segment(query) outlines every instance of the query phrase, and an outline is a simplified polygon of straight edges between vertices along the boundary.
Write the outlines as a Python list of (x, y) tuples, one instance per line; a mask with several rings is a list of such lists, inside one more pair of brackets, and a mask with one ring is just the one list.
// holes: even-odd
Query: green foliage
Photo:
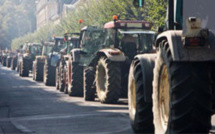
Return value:
[[(11, 40), (17, 37), (18, 37), (26, 35), (26, 33), (31, 32), (35, 29), (35, 26), (33, 22), (35, 21), (35, 16), (34, 14), (35, 10), (34, 6), (35, 2), (34, 0), (23, 1), (17, 0), (0, 0), (0, 47), (1, 49), (10, 48)], [(31, 4), (31, 5), (28, 4), (32, 3)]]
[[(14, 49), (18, 48), (18, 46), (26, 42), (27, 41), (31, 42), (36, 41), (38, 41), (42, 39), (45, 40), (49, 40), (49, 38), (53, 35), (55, 35), (62, 36), (65, 31), (70, 32), (80, 32), (80, 30), (83, 26), (90, 25), (102, 26), (107, 22), (112, 20), (112, 16), (115, 15), (120, 15), (120, 19), (133, 20), (144, 20), (151, 21), (154, 25), (153, 29), (155, 29), (159, 26), (165, 24), (166, 4), (166, 0), (145, 0), (145, 6), (142, 8), (135, 8), (133, 5), (133, 1), (131, 0), (88, 0), (91, 2), (81, 2), (77, 5), (75, 9), (70, 12), (68, 16), (64, 17), (61, 21), (60, 24), (56, 25), (51, 24), (43, 27), (31, 34), (29, 34), (20, 38), (14, 39), (12, 43), (12, 48)], [(79, 25), (79, 19), (83, 19), (83, 23)]]
[(167, 0), (148, 0), (147, 2), (146, 0), (145, 10), (147, 10), (147, 16), (146, 20), (152, 22), (153, 22), (154, 26), (153, 25), (153, 29), (157, 29), (160, 26), (164, 26), (166, 21), (165, 22), (166, 18), (167, 2)]

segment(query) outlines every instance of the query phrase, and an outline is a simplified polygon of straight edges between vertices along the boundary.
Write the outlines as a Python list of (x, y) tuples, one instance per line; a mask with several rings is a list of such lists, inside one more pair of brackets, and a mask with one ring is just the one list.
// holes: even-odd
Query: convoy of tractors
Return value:
[[(168, 0), (168, 5), (167, 24), (165, 28), (160, 27), (158, 33), (152, 30), (153, 23), (144, 21), (118, 20), (118, 16), (114, 16), (112, 21), (106, 23), (103, 27), (91, 26), (86, 26), (81, 29), (79, 33), (66, 33), (61, 37), (53, 37), (53, 40), (48, 42), (43, 41), (40, 43), (27, 43), (21, 46), (16, 53), (9, 50), (5, 50), (1, 51), (0, 60), (2, 65), (17, 71), (21, 77), (28, 77), (31, 71), (34, 81), (43, 81), (46, 86), (55, 86), (57, 90), (69, 95), (83, 97), (87, 101), (94, 101), (97, 97), (101, 103), (106, 103), (113, 104), (118, 102), (119, 98), (128, 98), (129, 112), (131, 124), (134, 132), (141, 133), (208, 133), (211, 128), (211, 115), (215, 113), (215, 92), (212, 90), (215, 82), (214, 64), (215, 58), (214, 52), (215, 46), (215, 38), (214, 33), (215, 27), (212, 22), (207, 22), (206, 27), (202, 27), (205, 14), (197, 14), (198, 8), (191, 11), (188, 10), (188, 5), (194, 1), (172, 0)], [(134, 0), (134, 5), (141, 8), (145, 2), (141, 0)], [(205, 13), (210, 17), (214, 14), (205, 9)], [(214, 5), (215, 1), (208, 1), (205, 5)], [(196, 0), (195, 3), (201, 5), (201, 0)]]

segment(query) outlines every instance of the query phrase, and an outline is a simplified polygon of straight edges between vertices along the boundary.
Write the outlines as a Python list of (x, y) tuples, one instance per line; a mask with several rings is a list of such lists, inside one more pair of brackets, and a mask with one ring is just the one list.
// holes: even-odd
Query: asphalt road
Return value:
[[(33, 81), (31, 77), (23, 78), (18, 76), (18, 73), (0, 65), (0, 133), (25, 133), (29, 134), (33, 133), (40, 134), (55, 134), (78, 133), (109, 134), (114, 133), (131, 134), (133, 133), (131, 129), (128, 115), (128, 111), (127, 100), (120, 100), (118, 104), (112, 105), (102, 104), (98, 101), (94, 102), (85, 102), (83, 98), (75, 97), (70, 97), (56, 90), (55, 87), (50, 87), (44, 86), (43, 82), (37, 82)], [(213, 128), (215, 133), (215, 115), (212, 120)]]
[(127, 100), (121, 100), (118, 104), (114, 105), (110, 105), (102, 104), (98, 101), (94, 102), (85, 102), (83, 98), (77, 97), (70, 97), (56, 90), (55, 87), (46, 87), (41, 81), (40, 83), (33, 81), (31, 77), (25, 78), (19, 77), (17, 71), (12, 71), (5, 67), (0, 66), (0, 133), (28, 133), (49, 134), (54, 133), (58, 134), (75, 133), (100, 133), (133, 133), (131, 129), (128, 114)]

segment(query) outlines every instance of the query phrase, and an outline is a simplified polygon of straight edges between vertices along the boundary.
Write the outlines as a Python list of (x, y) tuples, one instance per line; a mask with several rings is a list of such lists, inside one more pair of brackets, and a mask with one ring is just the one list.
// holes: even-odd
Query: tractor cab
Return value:
[(42, 52), (42, 56), (48, 56), (51, 52), (54, 47), (55, 43), (54, 45), (54, 42), (44, 42), (42, 43), (43, 47)]
[(64, 36), (64, 41), (65, 41), (67, 46), (66, 47), (66, 53), (69, 54), (70, 54), (70, 51), (74, 48), (79, 48), (79, 43), (80, 33), (65, 33)]
[(62, 49), (66, 48), (66, 44), (64, 38), (62, 37), (54, 37), (54, 47), (52, 51), (54, 53), (59, 53)]
[(97, 51), (103, 47), (103, 44), (105, 36), (105, 32), (103, 28), (100, 28), (96, 26), (84, 26), (86, 27), (82, 28), (79, 41), (81, 52), (81, 60), (80, 64), (88, 65), (90, 61), (94, 58)]
[(28, 57), (29, 56), (33, 56), (34, 57), (38, 55), (41, 55), (42, 53), (42, 45), (39, 43), (28, 43), (24, 45), (23, 48), (24, 51), (26, 56)]
[(152, 24), (152, 23), (144, 21), (137, 21), (123, 20), (119, 20), (118, 21), (117, 16), (115, 16), (113, 17), (114, 21), (106, 23), (104, 26), (104, 27), (106, 31), (106, 37), (104, 43), (107, 48), (117, 48), (121, 50), (125, 55), (129, 57), (129, 59), (133, 59), (133, 58), (137, 53), (141, 52), (141, 53), (150, 51), (152, 49), (153, 39), (155, 32), (151, 30)]

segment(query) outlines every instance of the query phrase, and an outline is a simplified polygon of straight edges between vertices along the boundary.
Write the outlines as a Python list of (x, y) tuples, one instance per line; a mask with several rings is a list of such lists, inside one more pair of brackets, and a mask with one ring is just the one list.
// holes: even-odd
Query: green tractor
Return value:
[[(137, 55), (132, 62), (129, 75), (128, 98), (129, 96), (129, 111), (131, 123), (133, 130), (138, 133), (153, 133), (157, 134), (164, 133), (209, 133), (211, 126), (211, 117), (214, 113), (215, 95), (214, 87), (215, 83), (215, 73), (214, 69), (215, 65), (215, 39), (214, 10), (215, 0), (209, 0), (205, 1), (201, 0), (168, 0), (167, 18), (168, 22), (165, 31), (161, 31), (155, 42), (156, 53), (150, 55), (146, 54)], [(141, 0), (134, 0), (135, 6), (142, 7), (145, 3)]]
[(41, 55), (42, 51), (42, 45), (39, 43), (26, 43), (23, 47), (22, 49), (23, 53), (18, 56), (18, 61), (19, 71), (19, 75), (22, 77), (28, 77), (29, 75), (29, 71), (32, 71), (33, 63), (33, 62), (36, 58), (37, 55)]
[(84, 68), (93, 63), (92, 59), (93, 60), (95, 56), (95, 53), (102, 47), (101, 44), (102, 36), (104, 33), (103, 29), (101, 29), (96, 26), (85, 26), (85, 27), (81, 29), (80, 38), (73, 43), (73, 44), (77, 44), (77, 47), (72, 49), (67, 56), (68, 60), (66, 60), (64, 69), (65, 67), (65, 81), (66, 79), (65, 88), (65, 92), (69, 92), (67, 93), (71, 96), (83, 96), (83, 72)]
[(46, 60), (49, 53), (51, 53), (52, 50), (54, 46), (54, 42), (42, 42), (42, 55), (38, 55), (33, 63), (33, 70), (32, 72), (33, 76), (33, 80), (39, 81), (43, 81), (44, 70), (45, 60)]

